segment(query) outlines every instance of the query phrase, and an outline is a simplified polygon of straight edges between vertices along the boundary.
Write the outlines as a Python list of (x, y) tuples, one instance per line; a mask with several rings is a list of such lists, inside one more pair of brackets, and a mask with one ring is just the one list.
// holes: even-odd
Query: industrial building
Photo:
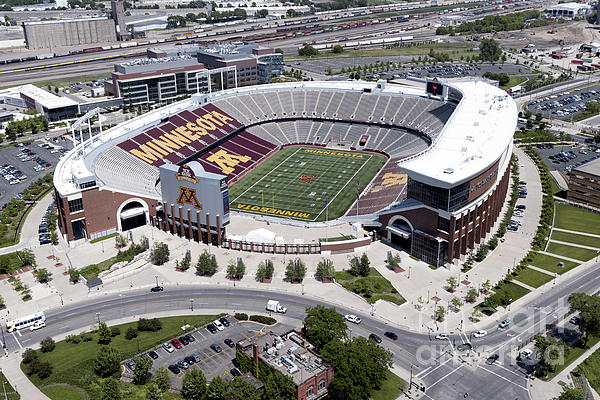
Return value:
[(557, 18), (561, 18), (570, 19), (578, 17), (582, 18), (592, 13), (592, 6), (585, 4), (575, 3), (565, 3), (559, 4), (549, 7), (546, 11), (549, 16)]
[(243, 42), (203, 47), (197, 50), (197, 55), (198, 62), (203, 64), (210, 69), (235, 66), (237, 70), (237, 82), (233, 72), (225, 73), (222, 83), (220, 77), (216, 78), (217, 82), (226, 89), (241, 86), (270, 83), (273, 76), (279, 75), (283, 70), (283, 55), (279, 53), (275, 53), (272, 48), (263, 47), (256, 43), (252, 42)]
[(106, 17), (101, 17), (97, 18), (89, 18), (27, 22), (23, 24), (26, 45), (28, 49), (35, 49), (52, 48), (88, 44), (114, 42), (117, 39), (115, 26), (115, 21)]
[(7, 89), (0, 91), (0, 102), (15, 105), (26, 108), (33, 108), (46, 117), (48, 121), (57, 121), (76, 117), (78, 112), (78, 103), (68, 98), (57, 96), (33, 85), (29, 84)]
[(252, 371), (257, 374), (256, 378), (260, 378), (261, 370), (260, 364), (291, 378), (296, 388), (295, 399), (300, 400), (310, 400), (328, 398), (328, 388), (334, 376), (334, 369), (323, 361), (314, 351), (314, 347), (297, 332), (292, 331), (280, 336), (268, 335), (255, 337), (250, 340), (243, 340), (236, 344), (237, 365), (248, 365), (249, 359), (253, 365)]
[(195, 58), (183, 55), (168, 57), (139, 59), (114, 65), (114, 70), (110, 81), (105, 82), (105, 94), (117, 97), (122, 97), (124, 104), (164, 103), (186, 94), (208, 91), (208, 72), (203, 64), (199, 64)]
[(571, 170), (569, 173), (569, 177), (567, 199), (577, 203), (581, 203), (600, 209), (600, 157)]

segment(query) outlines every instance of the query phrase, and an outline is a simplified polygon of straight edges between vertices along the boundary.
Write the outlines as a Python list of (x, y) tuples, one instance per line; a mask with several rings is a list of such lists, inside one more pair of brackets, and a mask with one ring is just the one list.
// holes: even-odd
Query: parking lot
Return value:
[[(70, 141), (65, 142), (58, 139), (55, 143), (53, 140), (38, 139), (24, 146), (13, 146), (0, 149), (0, 165), (5, 171), (0, 179), (0, 205), (7, 203), (11, 199), (20, 197), (19, 193), (40, 177), (45, 175), (53, 170), (62, 154), (58, 147), (59, 146), (67, 150), (67, 143), (70, 149)], [(20, 178), (12, 179), (12, 185), (10, 176), (14, 176), (21, 172)], [(40, 147), (46, 143), (47, 147)], [(29, 148), (29, 152), (24, 150)]]
[(548, 166), (550, 170), (558, 170), (568, 172), (573, 168), (577, 167), (587, 162), (600, 157), (600, 154), (584, 145), (577, 145), (574, 147), (571, 145), (553, 145), (547, 144), (537, 146), (536, 150), (543, 160)]
[[(163, 345), (153, 349), (158, 356), (153, 362), (151, 372), (161, 368), (168, 368), (172, 365), (177, 365), (177, 361), (183, 361), (187, 356), (193, 359), (188, 358), (188, 362), (195, 358), (194, 363), (189, 363), (187, 368), (181, 366), (182, 362), (178, 367), (180, 373), (169, 372), (172, 387), (180, 389), (185, 372), (190, 369), (200, 368), (209, 382), (213, 377), (220, 376), (226, 380), (233, 379), (232, 371), (235, 367), (234, 363), (235, 357), (235, 342), (252, 338), (254, 334), (250, 329), (255, 327), (253, 323), (241, 322), (230, 316), (226, 316), (230, 326), (212, 333), (204, 327), (199, 328), (189, 333), (195, 340), (187, 344), (178, 338), (182, 348), (176, 348), (172, 344), (172, 352), (168, 352)], [(129, 373), (133, 372), (134, 364), (126, 360), (125, 364)], [(224, 341), (229, 338), (234, 347), (227, 346)], [(215, 346), (216, 350), (211, 348), (211, 345), (218, 345), (219, 349)]]
[(576, 89), (558, 93), (533, 101), (528, 104), (528, 109), (535, 114), (539, 113), (548, 118), (555, 118), (563, 120), (569, 120), (584, 111), (588, 102), (600, 100), (600, 84), (583, 89)]

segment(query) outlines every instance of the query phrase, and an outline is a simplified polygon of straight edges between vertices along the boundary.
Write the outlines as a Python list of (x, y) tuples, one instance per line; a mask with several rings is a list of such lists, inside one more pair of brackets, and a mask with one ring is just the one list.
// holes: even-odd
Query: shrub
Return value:
[(147, 319), (141, 318), (138, 320), (137, 327), (138, 331), (148, 331), (155, 332), (161, 329), (162, 329), (162, 324), (160, 320), (156, 318), (151, 319)]
[(121, 333), (119, 328), (117, 327), (112, 327), (110, 328), (111, 330), (111, 336), (114, 337), (120, 335), (120, 333)]
[(94, 370), (96, 374), (102, 377), (107, 377), (118, 371), (120, 367), (120, 362), (121, 356), (118, 350), (113, 347), (109, 346), (102, 346), (99, 350), (96, 358)]
[(161, 242), (155, 243), (151, 253), (151, 259), (154, 265), (162, 265), (168, 261), (170, 252), (167, 245)]
[(37, 352), (30, 348), (29, 348), (25, 350), (22, 356), (22, 361), (24, 364), (28, 364), (32, 362), (33, 361), (38, 359)]
[(248, 319), (248, 315), (244, 313), (237, 313), (233, 316), (239, 321), (247, 321)]
[(129, 327), (126, 332), (125, 337), (127, 340), (131, 340), (137, 337), (138, 336), (138, 332), (135, 328), (131, 327)]
[(45, 353), (48, 352), (50, 352), (54, 350), (56, 346), (55, 342), (52, 338), (48, 337), (47, 337), (41, 341), (41, 351)]
[(64, 340), (68, 343), (79, 344), (82, 340), (80, 335), (67, 335), (66, 339)]
[(249, 320), (267, 325), (272, 325), (276, 323), (277, 322), (274, 318), (266, 316), (258, 315), (250, 315)]

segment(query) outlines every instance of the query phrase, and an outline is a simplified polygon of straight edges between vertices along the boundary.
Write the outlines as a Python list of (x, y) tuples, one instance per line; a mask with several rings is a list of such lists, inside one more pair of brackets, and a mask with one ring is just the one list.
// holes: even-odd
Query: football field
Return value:
[(379, 171), (386, 161), (384, 156), (372, 153), (331, 149), (307, 146), (292, 146), (285, 147), (241, 179), (230, 188), (230, 209), (235, 211), (308, 221), (321, 221), (334, 219), (343, 215), (357, 198), (358, 191), (362, 191)]

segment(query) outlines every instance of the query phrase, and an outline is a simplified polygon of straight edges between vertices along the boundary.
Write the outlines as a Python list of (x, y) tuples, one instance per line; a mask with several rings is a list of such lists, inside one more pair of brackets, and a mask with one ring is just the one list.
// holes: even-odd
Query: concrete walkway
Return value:
[(38, 400), (51, 400), (41, 392), (27, 377), (20, 369), (21, 353), (11, 354), (7, 357), (1, 359), (2, 372), (18, 394), (20, 395), (23, 400), (33, 399)]

